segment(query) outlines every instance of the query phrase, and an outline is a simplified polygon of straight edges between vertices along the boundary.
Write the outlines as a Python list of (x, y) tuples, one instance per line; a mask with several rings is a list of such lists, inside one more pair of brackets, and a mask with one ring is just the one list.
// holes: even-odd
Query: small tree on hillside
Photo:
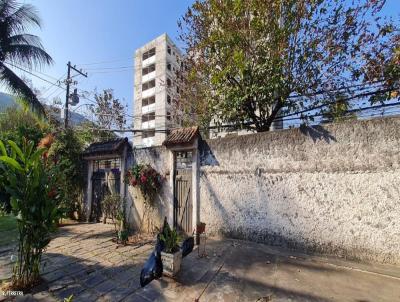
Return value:
[[(368, 98), (374, 102), (373, 96), (390, 93), (400, 88), (398, 74), (394, 71), (398, 57), (399, 36), (396, 26), (390, 19), (380, 17), (385, 0), (334, 1), (296, 0), (241, 0), (233, 1), (211, 0), (197, 0), (178, 23), (181, 29), (181, 39), (186, 46), (186, 58), (176, 79), (181, 89), (179, 101), (188, 119), (197, 118), (197, 123), (208, 124), (212, 117), (219, 123), (228, 123), (234, 127), (258, 131), (268, 131), (276, 117), (291, 113), (314, 109), (319, 113), (325, 105), (334, 103), (340, 95), (347, 94), (346, 102)], [(374, 70), (381, 63), (388, 68)]]

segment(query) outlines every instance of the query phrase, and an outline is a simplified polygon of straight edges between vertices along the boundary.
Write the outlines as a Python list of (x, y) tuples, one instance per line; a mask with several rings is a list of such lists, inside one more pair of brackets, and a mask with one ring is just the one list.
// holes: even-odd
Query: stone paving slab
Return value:
[[(153, 248), (153, 244), (131, 245), (118, 247), (112, 240), (114, 229), (111, 225), (97, 224), (78, 224), (62, 227), (44, 254), (42, 264), (42, 276), (44, 283), (14, 301), (27, 301), (56, 302), (73, 295), (73, 301), (103, 301), (241, 301), (359, 301), (400, 301), (400, 266), (395, 266), (352, 262), (343, 259), (297, 253), (260, 244), (236, 240), (207, 240), (207, 257), (200, 258), (196, 249), (189, 255), (183, 259), (180, 273), (174, 278), (163, 277), (152, 282), (143, 289), (139, 284), (140, 271)], [(4, 276), (10, 268), (9, 258), (4, 255), (0, 260), (0, 271)], [(0, 301), (9, 299), (0, 294)]]

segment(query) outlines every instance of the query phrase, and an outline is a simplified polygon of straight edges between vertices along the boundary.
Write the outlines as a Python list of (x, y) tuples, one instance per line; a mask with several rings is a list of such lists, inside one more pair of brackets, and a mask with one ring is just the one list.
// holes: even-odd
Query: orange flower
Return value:
[(39, 148), (50, 148), (55, 139), (53, 135), (51, 133), (42, 138), (38, 145)]

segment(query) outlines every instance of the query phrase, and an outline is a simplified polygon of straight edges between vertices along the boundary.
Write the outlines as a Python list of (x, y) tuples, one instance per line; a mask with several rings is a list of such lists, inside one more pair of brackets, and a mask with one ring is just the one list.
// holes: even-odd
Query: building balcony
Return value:
[(145, 106), (142, 107), (142, 114), (145, 114), (150, 112), (154, 112), (155, 110), (155, 103)]
[(154, 95), (156, 91), (155, 87), (142, 91), (142, 98), (144, 98)]
[(152, 121), (142, 122), (142, 127), (140, 128), (145, 129), (155, 128), (155, 120), (150, 120)]
[(142, 141), (142, 145), (146, 147), (148, 147), (152, 146), (154, 142), (154, 138), (153, 137), (149, 137), (147, 138), (143, 138)]
[(146, 66), (155, 62), (156, 56), (154, 55), (142, 61), (142, 67)]
[(156, 72), (154, 71), (152, 72), (151, 72), (143, 76), (142, 77), (142, 82), (146, 82), (155, 78), (156, 74)]

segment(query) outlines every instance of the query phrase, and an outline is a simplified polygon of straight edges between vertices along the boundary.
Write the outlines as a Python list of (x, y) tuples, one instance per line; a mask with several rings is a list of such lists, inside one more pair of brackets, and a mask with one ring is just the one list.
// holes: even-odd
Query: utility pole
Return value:
[(67, 78), (65, 81), (67, 87), (66, 88), (66, 93), (65, 112), (65, 117), (64, 122), (65, 130), (68, 126), (68, 122), (69, 114), (68, 108), (69, 104), (70, 92), (70, 84), (72, 84), (71, 71), (71, 69), (78, 73), (79, 74), (85, 77), (87, 77), (87, 73), (83, 73), (81, 68), (79, 71), (76, 67), (76, 65), (72, 66), (70, 60), (67, 65), (68, 68), (67, 73)]

